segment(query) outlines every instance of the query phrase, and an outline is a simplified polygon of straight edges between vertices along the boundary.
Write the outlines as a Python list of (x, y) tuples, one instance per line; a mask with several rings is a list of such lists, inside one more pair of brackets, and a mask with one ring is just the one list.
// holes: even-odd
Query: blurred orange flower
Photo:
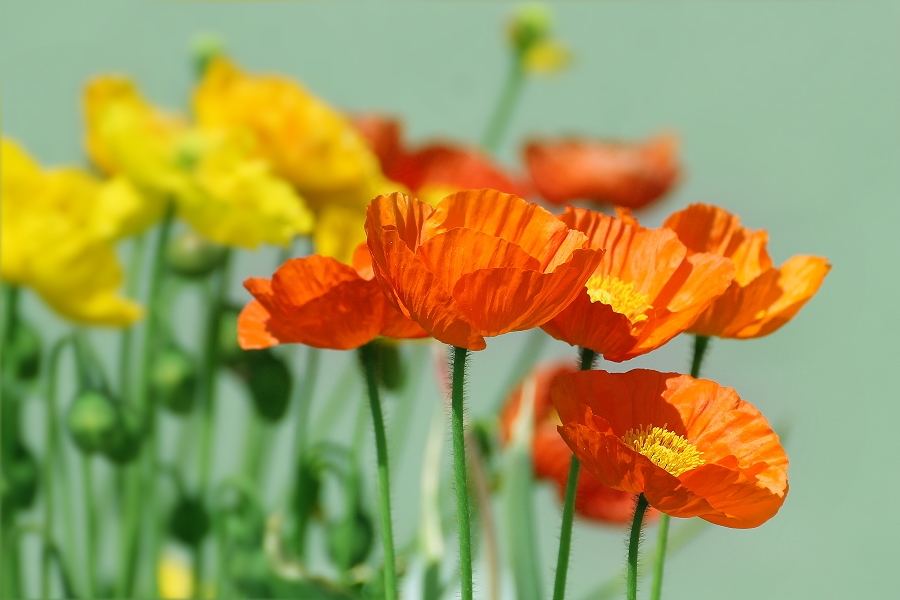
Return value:
[(674, 517), (700, 517), (715, 524), (736, 528), (757, 527), (775, 515), (783, 503), (788, 490), (787, 471), (788, 459), (776, 435), (758, 410), (738, 397), (735, 391), (712, 382), (683, 375), (638, 369), (625, 373), (586, 371), (558, 376), (551, 385), (551, 396), (562, 423), (559, 432), (587, 470), (608, 486), (633, 493), (643, 493), (651, 506)]
[[(564, 498), (572, 452), (557, 431), (560, 420), (551, 402), (550, 384), (558, 375), (577, 372), (573, 365), (566, 363), (541, 365), (534, 370), (534, 403), (533, 407), (534, 427), (532, 443), (532, 458), (535, 477), (554, 482), (560, 499)], [(575, 500), (575, 509), (581, 516), (597, 521), (614, 524), (631, 522), (636, 498), (633, 493), (611, 488), (586, 471), (582, 471), (579, 477)], [(504, 445), (512, 438), (513, 427), (519, 416), (522, 399), (523, 385), (519, 384), (511, 393), (500, 415), (500, 433)], [(651, 511), (649, 517), (656, 516), (656, 511)]]
[(571, 139), (531, 141), (526, 147), (524, 153), (529, 172), (536, 189), (548, 203), (561, 204), (582, 199), (632, 208), (641, 208), (665, 195), (676, 183), (680, 176), (677, 138), (671, 134), (660, 134), (644, 142), (624, 143)]
[(764, 336), (775, 331), (790, 320), (818, 290), (831, 267), (825, 258), (813, 256), (794, 256), (778, 268), (774, 268), (766, 247), (768, 236), (765, 230), (753, 231), (742, 227), (738, 217), (719, 207), (702, 204), (695, 204), (670, 216), (663, 225), (674, 231), (691, 252), (711, 252), (731, 259), (735, 265), (735, 279), (724, 295), (703, 313), (690, 329), (691, 334), (729, 338), (751, 338)]
[(688, 328), (708, 306), (728, 288), (734, 276), (734, 267), (729, 260), (711, 253), (688, 254), (687, 249), (669, 229), (641, 229), (632, 218), (629, 222), (589, 210), (567, 207), (566, 213), (558, 218), (569, 228), (583, 232), (588, 236), (590, 248), (607, 250), (587, 284), (569, 306), (542, 327), (554, 338), (595, 351), (611, 361), (620, 362), (654, 350)]
[(272, 279), (252, 278), (245, 281), (245, 286), (255, 298), (241, 312), (238, 319), (238, 339), (242, 349), (261, 349), (284, 343), (299, 343), (320, 348), (343, 350), (357, 348), (380, 336), (399, 338), (419, 338), (427, 335), (421, 327), (398, 312), (387, 302), (378, 284), (374, 281), (370, 256), (365, 245), (360, 245), (354, 255), (352, 268), (332, 258), (316, 255), (290, 260), (276, 270)]
[(451, 193), (463, 190), (488, 188), (523, 197), (530, 195), (530, 188), (527, 183), (511, 176), (477, 148), (442, 142), (429, 144), (415, 149), (406, 148), (402, 141), (402, 126), (396, 119), (372, 113), (355, 116), (353, 122), (378, 157), (384, 174), (390, 179), (402, 184), (420, 199), (434, 205)]
[(602, 251), (584, 248), (588, 237), (570, 229), (547, 211), (518, 197), (493, 190), (469, 190), (448, 196), (435, 207), (400, 193), (377, 197), (368, 208), (366, 223), (367, 243), (373, 259), (375, 276), (390, 301), (437, 339), (445, 343), (474, 350), (486, 348), (484, 337), (537, 327), (553, 317), (576, 297), (602, 257)]

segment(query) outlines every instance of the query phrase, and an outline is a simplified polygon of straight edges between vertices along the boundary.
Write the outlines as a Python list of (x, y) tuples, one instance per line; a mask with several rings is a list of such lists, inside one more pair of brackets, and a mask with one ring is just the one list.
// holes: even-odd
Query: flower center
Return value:
[(649, 303), (649, 296), (636, 291), (632, 282), (627, 283), (613, 276), (594, 275), (586, 283), (587, 291), (592, 303), (599, 302), (610, 306), (614, 312), (625, 315), (633, 325), (649, 319), (645, 312), (653, 308)]
[(700, 451), (683, 437), (662, 427), (654, 427), (650, 425), (628, 430), (623, 437), (623, 442), (637, 452), (647, 457), (655, 464), (676, 477), (685, 472), (704, 464)]

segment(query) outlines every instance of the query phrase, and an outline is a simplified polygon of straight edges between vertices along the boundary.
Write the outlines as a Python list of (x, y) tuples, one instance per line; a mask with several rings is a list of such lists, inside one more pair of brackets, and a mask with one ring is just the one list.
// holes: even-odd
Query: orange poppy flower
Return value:
[(718, 525), (736, 528), (757, 527), (775, 515), (783, 503), (788, 490), (787, 471), (788, 459), (776, 435), (758, 409), (739, 398), (735, 391), (710, 381), (683, 375), (639, 369), (624, 373), (586, 371), (558, 376), (551, 385), (551, 396), (561, 420), (560, 434), (588, 471), (610, 487), (633, 493), (643, 493), (651, 506), (674, 517), (699, 517)]
[(620, 362), (654, 350), (688, 328), (708, 306), (728, 288), (734, 276), (734, 268), (730, 260), (711, 253), (688, 254), (687, 249), (672, 231), (665, 229), (644, 229), (636, 224), (588, 210), (567, 207), (566, 213), (558, 218), (568, 227), (588, 234), (590, 248), (605, 248), (606, 252), (593, 275), (571, 304), (542, 328), (554, 338), (595, 351), (611, 361)]
[(432, 336), (445, 343), (474, 350), (486, 348), (484, 337), (537, 327), (552, 318), (577, 296), (602, 257), (602, 251), (584, 248), (588, 238), (582, 233), (572, 230), (544, 209), (515, 196), (492, 190), (469, 190), (448, 196), (435, 207), (400, 193), (377, 197), (368, 208), (366, 222), (367, 242), (373, 259), (375, 276), (390, 301), (402, 312), (417, 322)]
[(689, 331), (698, 335), (728, 338), (751, 338), (764, 336), (775, 331), (790, 320), (818, 290), (831, 267), (825, 258), (813, 256), (794, 256), (778, 268), (774, 268), (766, 247), (768, 236), (766, 230), (752, 231), (741, 226), (739, 218), (719, 207), (702, 204), (695, 204), (670, 216), (663, 225), (674, 231), (691, 252), (711, 252), (731, 259), (736, 266), (735, 279), (723, 296), (704, 312)]
[(536, 189), (545, 200), (553, 204), (563, 204), (580, 198), (632, 208), (641, 208), (666, 194), (680, 178), (677, 140), (672, 134), (660, 134), (644, 142), (633, 144), (569, 139), (557, 141), (533, 141), (527, 145), (524, 153), (529, 172)]
[(353, 121), (359, 131), (368, 142), (371, 149), (378, 156), (384, 175), (393, 181), (401, 183), (419, 198), (433, 205), (449, 194), (461, 190), (488, 188), (523, 197), (530, 195), (530, 186), (508, 174), (477, 148), (442, 142), (434, 143), (415, 149), (407, 149), (402, 142), (402, 129), (398, 120), (375, 114), (363, 114), (355, 117)]
[[(534, 370), (534, 403), (533, 407), (534, 427), (532, 446), (532, 459), (535, 477), (555, 483), (560, 500), (564, 499), (572, 452), (557, 431), (560, 421), (551, 401), (550, 392), (551, 382), (559, 375), (577, 372), (576, 368), (567, 362), (540, 366)], [(635, 494), (609, 487), (601, 482), (589, 472), (583, 470), (579, 475), (575, 501), (575, 510), (581, 515), (589, 519), (612, 524), (628, 523), (632, 519), (635, 502)], [(521, 383), (511, 393), (500, 415), (501, 424), (500, 432), (504, 445), (511, 439), (514, 425), (519, 416), (523, 387)], [(657, 515), (656, 511), (651, 511), (646, 519)]]
[(284, 343), (300, 343), (319, 348), (342, 350), (357, 348), (380, 336), (399, 338), (416, 338), (428, 335), (418, 325), (395, 310), (386, 300), (378, 284), (374, 281), (370, 257), (365, 245), (360, 245), (354, 255), (352, 268), (332, 258), (317, 255), (290, 260), (276, 270), (272, 279), (250, 278), (244, 284), (255, 298), (241, 312), (238, 319), (238, 342), (243, 349), (261, 349)]

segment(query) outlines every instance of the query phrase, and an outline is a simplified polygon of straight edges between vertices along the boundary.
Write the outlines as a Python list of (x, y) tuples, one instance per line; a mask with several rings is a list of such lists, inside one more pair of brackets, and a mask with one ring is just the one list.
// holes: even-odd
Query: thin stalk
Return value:
[(500, 96), (491, 117), (482, 140), (482, 146), (489, 154), (495, 154), (508, 127), (511, 117), (519, 98), (525, 79), (525, 71), (522, 65), (521, 54), (514, 53), (511, 65)]
[(260, 486), (263, 478), (261, 466), (265, 452), (265, 446), (271, 438), (267, 431), (267, 424), (254, 410), (249, 418), (244, 441), (242, 472), (245, 477)]
[(666, 550), (668, 541), (668, 537), (670, 518), (668, 514), (661, 514), (660, 516), (658, 533), (657, 550), (655, 558), (654, 573), (650, 596), (651, 600), (659, 600), (661, 596), (661, 592)]
[[(0, 593), (6, 597), (17, 597), (21, 596), (19, 553), (19, 545), (11, 532), (16, 520), (15, 508), (9, 509), (5, 506), (0, 506), (0, 568)], [(0, 323), (0, 348), (2, 348), (2, 370), (0, 376), (2, 383), (2, 394), (10, 393), (16, 384), (13, 363), (6, 354), (10, 349), (18, 319), (19, 287), (3, 283), (2, 290), (2, 323)], [(0, 452), (4, 456), (10, 456), (10, 451), (14, 441), (11, 436), (0, 436)], [(0, 410), (1, 418), (18, 421), (18, 408), (12, 410)], [(12, 403), (18, 403), (18, 398), (12, 397)], [(11, 406), (3, 398), (5, 407)], [(12, 428), (4, 427), (8, 432)]]
[[(580, 468), (580, 460), (573, 454), (570, 460), (570, 467), (567, 480), (561, 527), (560, 540), (553, 600), (563, 600), (565, 591), (574, 517), (574, 511)], [(587, 348), (580, 348), (580, 370), (584, 371), (592, 368), (596, 355), (595, 351)]]
[[(65, 336), (57, 341), (51, 349), (47, 373), (46, 402), (46, 433), (47, 437), (43, 468), (44, 520), (43, 526), (47, 536), (52, 538), (54, 530), (55, 518), (55, 487), (54, 470), (57, 466), (56, 457), (59, 447), (59, 428), (57, 420), (57, 373), (60, 356), (67, 343), (71, 342), (72, 336)], [(50, 598), (50, 573), (54, 547), (45, 542), (42, 554), (41, 598)]]
[[(294, 455), (298, 466), (303, 457), (309, 444), (309, 418), (312, 401), (314, 395), (321, 355), (321, 350), (317, 348), (307, 347), (307, 357), (302, 384), (298, 389), (299, 393), (297, 403), (296, 428), (294, 438)], [(348, 377), (342, 377), (338, 384), (351, 379)]]
[[(157, 425), (157, 408), (149, 390), (151, 363), (156, 351), (159, 331), (159, 316), (164, 274), (164, 257), (171, 231), (174, 215), (174, 207), (169, 205), (160, 226), (152, 259), (147, 301), (146, 305), (147, 315), (141, 352), (139, 378), (137, 392), (137, 404), (142, 412), (142, 419), (145, 436), (144, 447), (141, 452), (141, 473), (133, 474), (130, 481), (124, 529), (122, 533), (123, 557), (120, 567), (117, 595), (121, 597), (133, 597), (141, 540), (141, 515), (148, 515), (150, 523), (149, 533), (151, 551), (150, 564), (154, 573), (159, 550), (161, 518), (157, 504), (155, 479), (159, 464)], [(153, 582), (153, 595), (157, 596), (155, 584)], [(144, 488), (140, 494), (136, 487)]]
[(92, 457), (88, 455), (82, 457), (82, 470), (85, 511), (86, 550), (85, 555), (86, 583), (86, 595), (88, 599), (97, 597), (97, 517), (94, 503)]
[(648, 505), (647, 501), (643, 494), (639, 494), (629, 538), (627, 570), (627, 600), (637, 600), (638, 563), (639, 545), (641, 533), (642, 521)]
[(460, 556), (461, 600), (473, 600), (473, 590), (470, 513), (465, 451), (464, 416), (464, 387), (466, 360), (469, 350), (454, 346), (452, 369), (451, 418), (453, 453), (453, 463), (456, 486), (458, 529)]
[(365, 373), (369, 401), (374, 427), (378, 468), (380, 516), (384, 558), (384, 588), (386, 600), (397, 600), (397, 589), (390, 495), (390, 486), (386, 436), (377, 380), (377, 349), (372, 342), (358, 349)]
[[(219, 364), (220, 325), (228, 289), (231, 257), (231, 250), (228, 250), (218, 275), (218, 281), (210, 299), (200, 383), (201, 400), (200, 405), (201, 414), (200, 455), (198, 490), (198, 497), (201, 501), (205, 500), (211, 474), (213, 439), (215, 420), (215, 402), (216, 382)], [(199, 590), (202, 583), (205, 563), (203, 549), (203, 540), (194, 547), (193, 573), (195, 590)]]

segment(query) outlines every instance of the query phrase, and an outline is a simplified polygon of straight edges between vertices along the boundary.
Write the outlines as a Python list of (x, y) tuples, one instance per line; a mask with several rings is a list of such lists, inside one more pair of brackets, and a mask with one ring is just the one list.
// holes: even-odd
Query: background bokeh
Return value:
[[(554, 2), (558, 34), (576, 53), (572, 69), (558, 76), (529, 82), (500, 156), (509, 164), (517, 162), (520, 142), (531, 134), (575, 133), (634, 139), (667, 127), (680, 133), (687, 178), (674, 195), (641, 216), (648, 224), (658, 225), (667, 214), (694, 201), (717, 203), (741, 215), (746, 226), (769, 229), (771, 253), (777, 264), (798, 253), (826, 255), (834, 266), (821, 291), (794, 321), (772, 336), (752, 341), (714, 341), (703, 374), (735, 389), (780, 427), (790, 426), (791, 493), (778, 516), (757, 530), (740, 531), (713, 527), (667, 562), (666, 598), (895, 598), (900, 525), (892, 502), (900, 496), (897, 435), (900, 407), (896, 385), (900, 323), (900, 69), (900, 7), (897, 2), (839, 2)], [(233, 57), (250, 70), (283, 72), (297, 78), (330, 103), (349, 110), (381, 110), (401, 116), (412, 140), (445, 137), (476, 142), (482, 132), (508, 66), (502, 30), (513, 3), (458, 2), (125, 2), (121, 0), (38, 1), (0, 0), (0, 95), (3, 133), (17, 138), (45, 164), (83, 163), (79, 93), (87, 77), (112, 70), (133, 76), (153, 102), (173, 108), (184, 106), (192, 79), (187, 47), (197, 32), (220, 33)], [(433, 411), (440, 410), (439, 391), (429, 374), (413, 404), (388, 406), (389, 420), (413, 410), (407, 453), (395, 457), (395, 521), (400, 542), (413, 536), (422, 448)], [(620, 570), (626, 545), (620, 532), (577, 523), (570, 574), (571, 598), (578, 599)], [(494, 340), (472, 360), (470, 414), (488, 413), (525, 333)], [(248, 402), (223, 376), (218, 457), (222, 474), (235, 462)], [(556, 553), (560, 510), (551, 489), (539, 489), (536, 517), (549, 587)], [(687, 371), (690, 340), (683, 336), (660, 350), (626, 365)], [(274, 251), (242, 256), (237, 275), (269, 275), (276, 264)], [(27, 293), (25, 310), (50, 336), (62, 332), (64, 325)], [(196, 299), (185, 297), (178, 317), (188, 333), (199, 319)], [(348, 356), (327, 352), (321, 381), (336, 377)], [(34, 440), (40, 440), (40, 404), (31, 402), (27, 413)], [(575, 351), (556, 341), (545, 346), (545, 356), (570, 356)], [(116, 335), (97, 336), (108, 360), (116, 354)], [(242, 301), (249, 297), (235, 280), (232, 298)], [(326, 398), (330, 382), (319, 385), (318, 400)], [(278, 442), (288, 449), (287, 430)]]

